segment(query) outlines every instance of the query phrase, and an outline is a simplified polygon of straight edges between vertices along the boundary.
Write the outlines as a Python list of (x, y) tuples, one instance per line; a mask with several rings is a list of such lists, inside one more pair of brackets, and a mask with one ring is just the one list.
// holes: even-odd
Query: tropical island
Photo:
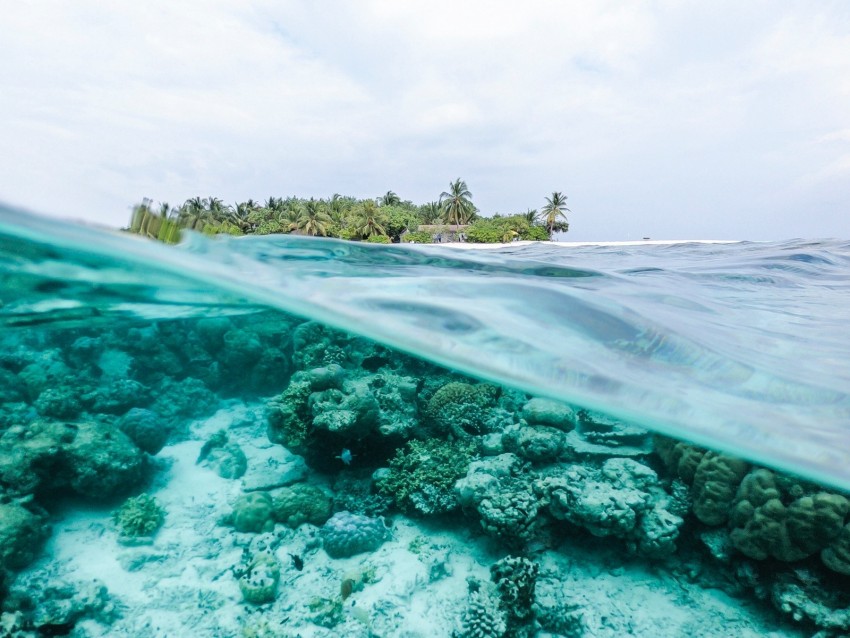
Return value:
[(566, 196), (555, 190), (540, 210), (530, 208), (524, 212), (510, 215), (494, 214), (488, 217), (482, 216), (472, 201), (472, 195), (465, 181), (458, 178), (434, 201), (418, 204), (402, 199), (392, 190), (374, 199), (363, 199), (335, 194), (329, 198), (269, 197), (263, 204), (250, 199), (231, 206), (216, 197), (193, 197), (176, 208), (164, 202), (155, 207), (152, 200), (146, 199), (134, 206), (127, 231), (169, 243), (177, 243), (181, 230), (191, 230), (208, 235), (226, 234), (236, 236), (251, 235), (290, 234), (329, 237), (374, 243), (436, 243), (459, 242), (482, 243), (507, 243), (517, 240), (545, 241), (553, 239), (554, 233), (568, 231)]

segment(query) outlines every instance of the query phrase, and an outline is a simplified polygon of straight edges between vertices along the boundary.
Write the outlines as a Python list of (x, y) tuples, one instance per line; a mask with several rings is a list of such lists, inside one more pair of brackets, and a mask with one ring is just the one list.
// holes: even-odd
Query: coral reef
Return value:
[(142, 408), (132, 408), (122, 416), (119, 422), (119, 429), (127, 435), (139, 449), (151, 455), (157, 455), (165, 445), (171, 432), (171, 427), (157, 414), (150, 410)]
[(613, 536), (627, 541), (627, 546), (634, 552), (652, 557), (669, 555), (675, 551), (675, 540), (684, 521), (685, 506), (674, 494), (668, 493), (652, 469), (632, 459), (613, 458), (607, 460), (598, 468), (580, 465), (565, 465), (554, 469), (535, 481), (534, 489), (555, 519), (564, 520), (584, 528), (599, 537)]
[(502, 638), (506, 635), (507, 627), (507, 619), (497, 593), (488, 587), (483, 587), (481, 583), (470, 583), (470, 591), (466, 607), (461, 616), (459, 630), (453, 633), (453, 638)]
[(245, 601), (253, 605), (263, 605), (274, 601), (277, 596), (280, 577), (280, 565), (272, 553), (264, 550), (253, 554), (246, 563), (234, 568), (234, 574), (237, 578), (239, 587)]
[(24, 495), (40, 492), (70, 490), (79, 495), (96, 500), (110, 498), (130, 489), (141, 481), (146, 466), (144, 455), (122, 431), (112, 424), (91, 422), (65, 423), (41, 421), (24, 426), (12, 426), (0, 438), (0, 484), (11, 494)]
[(247, 458), (239, 445), (230, 442), (226, 431), (220, 430), (203, 444), (196, 463), (212, 469), (222, 478), (231, 479), (241, 478), (247, 470)]
[(497, 387), (487, 384), (473, 384), (461, 382), (451, 382), (438, 389), (428, 401), (426, 414), (435, 425), (437, 432), (444, 434), (449, 433), (460, 439), (485, 433), (493, 429), (492, 417), (490, 410), (496, 406), (498, 391)]
[(0, 501), (0, 575), (8, 570), (16, 570), (25, 567), (34, 560), (50, 532), (50, 527), (47, 521), (47, 513), (31, 503), (16, 501)]
[(535, 588), (539, 570), (537, 565), (525, 557), (507, 556), (490, 567), (492, 581), (495, 585), (500, 597), (502, 607), (506, 612), (508, 620), (508, 628), (507, 635), (514, 636), (524, 633), (523, 628), (531, 623), (534, 615)]
[(333, 558), (347, 558), (360, 553), (373, 551), (379, 547), (388, 536), (388, 531), (382, 520), (347, 512), (336, 512), (322, 527), (321, 534), (325, 551)]
[(332, 511), (332, 499), (317, 487), (305, 483), (302, 483), (279, 489), (273, 495), (273, 516), (276, 521), (292, 528), (296, 528), (305, 523), (321, 526), (330, 518)]
[(389, 471), (377, 483), (379, 492), (392, 497), (400, 509), (406, 512), (430, 515), (446, 513), (458, 507), (458, 502), (454, 490), (455, 482), (465, 475), (475, 452), (475, 445), (466, 441), (456, 442), (434, 439), (421, 441), (410, 440), (405, 449), (399, 449), (390, 463)]
[(165, 517), (165, 511), (158, 503), (155, 498), (147, 494), (142, 494), (128, 499), (111, 515), (119, 533), (119, 542), (127, 544), (136, 544), (142, 539), (148, 539), (154, 535), (159, 528), (163, 525)]
[(273, 500), (270, 494), (266, 492), (252, 492), (239, 497), (233, 506), (232, 512), (222, 520), (223, 524), (233, 526), (238, 532), (262, 533), (272, 531), (274, 527), (274, 511)]
[(16, 581), (3, 605), (5, 612), (0, 627), (0, 637), (5, 626), (11, 638), (55, 636), (72, 634), (76, 626), (85, 620), (92, 620), (108, 625), (120, 616), (121, 610), (111, 597), (105, 585), (97, 580), (92, 581), (70, 582), (27, 578)]

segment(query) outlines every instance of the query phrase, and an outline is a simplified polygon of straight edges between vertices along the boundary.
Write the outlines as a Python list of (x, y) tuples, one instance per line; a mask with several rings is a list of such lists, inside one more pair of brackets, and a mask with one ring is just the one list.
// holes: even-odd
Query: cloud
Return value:
[[(553, 189), (570, 195), (574, 238), (610, 239), (652, 236), (778, 237), (790, 235), (850, 235), (849, 223), (835, 212), (836, 195), (850, 196), (846, 178), (846, 147), (819, 142), (850, 126), (850, 16), (836, 3), (803, 8), (791, 3), (671, 3), (446, 1), (299, 2), (214, 0), (205, 4), (159, 0), (104, 8), (93, 0), (65, 1), (10, 4), (0, 25), (0, 136), (8, 149), (0, 158), (0, 198), (46, 212), (75, 215), (120, 226), (133, 202), (145, 196), (177, 203), (191, 196), (214, 194), (231, 201), (290, 194), (327, 196), (335, 192), (371, 197), (390, 188), (415, 201), (433, 200), (458, 175), (466, 179), (484, 213), (515, 211), (540, 206)], [(799, 217), (801, 206), (817, 207), (815, 214)]]

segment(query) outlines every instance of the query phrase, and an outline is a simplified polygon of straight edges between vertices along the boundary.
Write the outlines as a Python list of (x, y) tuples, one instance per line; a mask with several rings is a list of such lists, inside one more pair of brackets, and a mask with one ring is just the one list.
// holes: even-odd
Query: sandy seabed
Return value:
[[(508, 553), (469, 523), (442, 524), (398, 516), (387, 522), (392, 536), (378, 550), (344, 559), (330, 559), (318, 541), (318, 528), (306, 523), (294, 531), (280, 524), (268, 534), (239, 533), (218, 523), (244, 490), (301, 480), (327, 488), (325, 478), (308, 470), (301, 459), (267, 440), (261, 404), (232, 403), (211, 417), (193, 422), (188, 440), (167, 447), (155, 458), (159, 468), (148, 490), (167, 511), (165, 523), (150, 546), (120, 546), (109, 510), (67, 506), (58, 516), (43, 558), (20, 575), (31, 582), (104, 583), (121, 615), (109, 625), (87, 619), (77, 625), (71, 637), (217, 638), (262, 637), (451, 638), (467, 605), (468, 578), (489, 581), (489, 567)], [(540, 570), (537, 590), (569, 599), (582, 613), (586, 637), (758, 637), (803, 636), (775, 624), (775, 616), (716, 590), (705, 589), (661, 567), (624, 559), (621, 548), (600, 549), (598, 541), (582, 538), (564, 541), (556, 548), (537, 548), (532, 555)], [(260, 543), (270, 546), (282, 566), (277, 600), (258, 607), (244, 602), (233, 570), (246, 550)], [(244, 450), (250, 465), (244, 478), (231, 481), (196, 463), (203, 442), (222, 428)], [(343, 603), (338, 624), (328, 628), (316, 607), (339, 599), (342, 580), (370, 574)], [(304, 560), (299, 571), (292, 555)], [(555, 636), (541, 631), (537, 637)]]

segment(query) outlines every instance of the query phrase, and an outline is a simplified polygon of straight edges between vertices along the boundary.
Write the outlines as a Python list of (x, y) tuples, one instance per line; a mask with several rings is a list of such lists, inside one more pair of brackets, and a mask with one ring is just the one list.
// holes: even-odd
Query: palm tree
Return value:
[(531, 226), (538, 220), (539, 214), (537, 210), (528, 208), (526, 212), (521, 215)]
[(450, 191), (441, 193), (440, 200), (440, 204), (442, 208), (445, 221), (450, 224), (458, 225), (466, 223), (472, 219), (475, 213), (475, 208), (471, 201), (472, 194), (468, 189), (466, 182), (458, 178), (452, 183), (450, 183)]
[(419, 212), (420, 217), (422, 220), (423, 224), (435, 224), (441, 221), (442, 217), (442, 209), (440, 203), (436, 201), (432, 201), (421, 206)]
[(229, 221), (243, 232), (251, 231), (254, 228), (253, 217), (259, 208), (253, 200), (249, 199), (247, 202), (237, 203), (234, 209), (230, 210)]
[(362, 209), (356, 223), (355, 232), (365, 239), (375, 235), (386, 235), (386, 231), (380, 220), (380, 214), (376, 205), (372, 200), (365, 200), (362, 205)]
[(230, 206), (225, 205), (221, 199), (213, 197), (207, 199), (207, 211), (210, 218), (216, 223), (220, 223), (226, 220), (231, 210)]
[(401, 199), (396, 193), (389, 189), (386, 194), (379, 198), (378, 197), (378, 201), (380, 206), (393, 206), (397, 205), (401, 203)]
[(332, 222), (331, 218), (324, 210), (321, 203), (312, 198), (306, 202), (301, 213), (297, 219), (297, 227), (306, 234), (314, 236), (319, 235), (326, 236), (328, 227)]
[[(560, 192), (553, 192), (551, 198), (546, 198), (546, 203), (540, 213), (540, 219), (544, 222), (548, 229), (550, 240), (556, 227), (566, 225), (565, 231), (568, 229), (568, 222), (564, 211), (572, 212), (566, 206), (567, 197)], [(559, 218), (563, 218), (563, 222), (559, 222)]]

